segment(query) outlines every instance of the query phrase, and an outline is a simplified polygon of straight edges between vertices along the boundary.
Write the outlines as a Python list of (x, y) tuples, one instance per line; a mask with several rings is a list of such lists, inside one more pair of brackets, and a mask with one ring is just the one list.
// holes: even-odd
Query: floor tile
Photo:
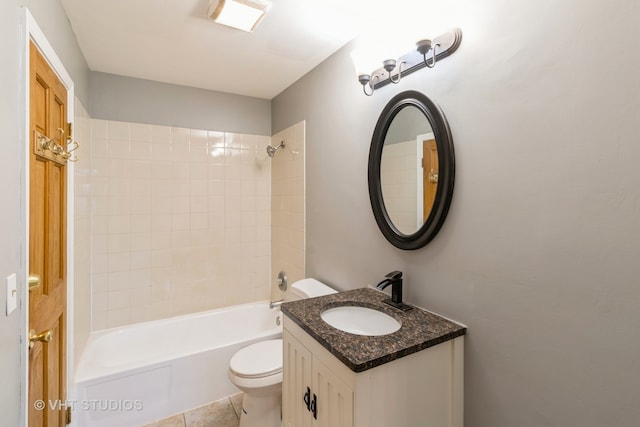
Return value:
[(237, 417), (239, 418), (241, 413), (244, 394), (243, 393), (239, 393), (230, 397), (230, 400), (234, 410), (235, 410)]
[(184, 414), (186, 427), (238, 427), (239, 423), (238, 418), (230, 400), (228, 398), (189, 411)]
[(183, 414), (179, 414), (147, 425), (143, 427), (185, 427), (185, 420)]

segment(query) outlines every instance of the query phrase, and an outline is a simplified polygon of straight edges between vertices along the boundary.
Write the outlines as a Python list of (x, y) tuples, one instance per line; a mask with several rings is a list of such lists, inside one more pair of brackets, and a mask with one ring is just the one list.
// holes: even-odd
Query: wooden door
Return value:
[(438, 155), (435, 140), (423, 140), (423, 202), (424, 206), (423, 211), (424, 221), (426, 221), (432, 209), (437, 189), (438, 177)]
[(30, 125), (31, 141), (30, 145), (29, 248), (29, 261), (28, 270), (30, 275), (29, 312), (29, 327), (41, 340), (34, 341), (29, 353), (29, 427), (47, 427), (64, 426), (66, 422), (66, 410), (59, 405), (64, 403), (66, 396), (66, 223), (66, 162), (47, 149), (42, 148), (41, 134), (48, 138), (60, 138), (56, 141), (64, 147), (66, 140), (59, 129), (68, 129), (66, 113), (67, 107), (67, 91), (36, 47), (31, 42), (30, 51)]

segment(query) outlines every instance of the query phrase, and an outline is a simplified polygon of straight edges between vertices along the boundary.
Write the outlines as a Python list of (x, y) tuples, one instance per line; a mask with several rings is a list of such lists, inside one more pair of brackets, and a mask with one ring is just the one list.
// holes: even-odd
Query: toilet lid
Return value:
[(271, 340), (259, 342), (248, 346), (240, 350), (231, 358), (230, 365), (230, 369), (235, 374), (247, 378), (252, 378), (263, 377), (275, 374), (282, 371), (283, 355), (282, 349), (283, 345), (282, 339)]

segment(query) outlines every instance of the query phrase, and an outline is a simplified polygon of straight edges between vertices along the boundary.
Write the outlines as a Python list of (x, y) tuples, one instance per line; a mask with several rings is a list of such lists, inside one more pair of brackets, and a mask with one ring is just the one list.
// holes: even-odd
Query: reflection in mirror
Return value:
[(390, 220), (399, 232), (406, 235), (412, 235), (421, 228), (428, 217), (434, 202), (437, 188), (438, 162), (437, 147), (431, 126), (427, 118), (421, 110), (412, 105), (407, 105), (399, 111), (390, 124), (384, 140), (380, 166), (380, 182), (384, 204)]

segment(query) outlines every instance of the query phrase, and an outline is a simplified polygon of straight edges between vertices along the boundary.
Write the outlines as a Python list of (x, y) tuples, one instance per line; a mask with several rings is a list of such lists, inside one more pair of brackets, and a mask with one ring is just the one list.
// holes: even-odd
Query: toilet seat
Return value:
[(240, 350), (231, 358), (229, 366), (231, 372), (234, 376), (247, 379), (255, 379), (268, 377), (282, 373), (283, 347), (282, 339), (274, 339), (255, 343)]

